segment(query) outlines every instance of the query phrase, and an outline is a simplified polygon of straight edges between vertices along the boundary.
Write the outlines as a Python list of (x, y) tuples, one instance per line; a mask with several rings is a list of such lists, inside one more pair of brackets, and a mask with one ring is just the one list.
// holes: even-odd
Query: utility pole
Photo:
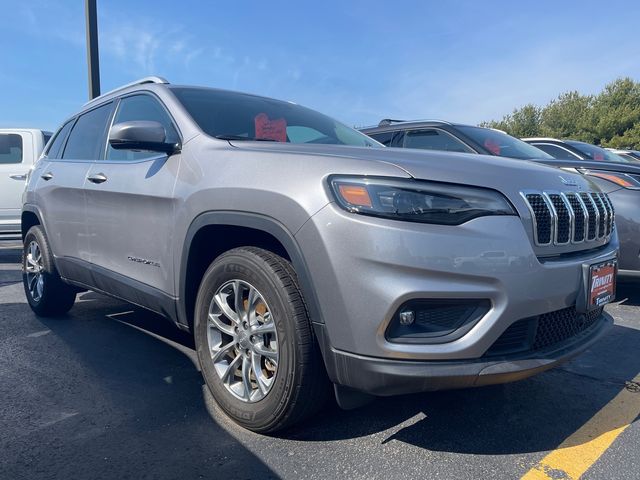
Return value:
[(90, 100), (99, 96), (100, 92), (99, 56), (98, 47), (97, 13), (96, 0), (85, 0), (86, 31), (87, 43), (88, 82), (89, 90), (89, 98)]

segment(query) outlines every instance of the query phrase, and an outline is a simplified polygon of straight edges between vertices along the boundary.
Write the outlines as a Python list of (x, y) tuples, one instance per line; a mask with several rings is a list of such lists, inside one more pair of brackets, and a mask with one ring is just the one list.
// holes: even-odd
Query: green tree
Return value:
[(569, 138), (607, 146), (640, 148), (640, 84), (629, 78), (620, 78), (606, 85), (598, 95), (583, 95), (576, 91), (563, 93), (543, 107), (529, 104), (515, 110), (498, 121), (484, 122), (480, 125), (501, 129), (514, 136), (520, 137), (541, 135), (559, 138)]
[(585, 96), (576, 91), (572, 91), (560, 95), (541, 110), (541, 135), (558, 138), (571, 138), (591, 142), (594, 140), (594, 133), (591, 131), (589, 118), (593, 100), (593, 96)]
[(606, 147), (620, 148), (624, 149), (628, 148), (637, 150), (640, 149), (640, 123), (636, 123), (632, 128), (628, 129), (621, 135), (616, 135), (609, 140), (602, 142), (602, 145)]
[(540, 108), (532, 104), (527, 104), (519, 109), (515, 109), (510, 115), (506, 115), (501, 121), (484, 122), (481, 126), (485, 126), (490, 128), (494, 128), (502, 130), (513, 136), (518, 137), (536, 136), (540, 134), (541, 120), (541, 112)]
[(593, 105), (592, 120), (594, 121), (595, 141), (599, 143), (607, 143), (615, 137), (623, 137), (627, 131), (634, 128), (640, 121), (640, 84), (628, 78), (623, 78), (606, 85), (604, 89), (594, 100)]

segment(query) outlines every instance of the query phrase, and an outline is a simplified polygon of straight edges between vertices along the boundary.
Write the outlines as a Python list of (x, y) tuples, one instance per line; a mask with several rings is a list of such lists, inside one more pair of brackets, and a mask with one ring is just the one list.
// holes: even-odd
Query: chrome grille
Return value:
[(587, 240), (590, 241), (595, 240), (599, 218), (594, 202), (591, 199), (590, 195), (584, 192), (581, 192), (580, 196), (586, 208), (587, 212), (587, 222), (588, 226), (587, 233)]
[(575, 244), (594, 241), (609, 237), (613, 231), (615, 214), (611, 202), (606, 194), (599, 192), (553, 192), (527, 191), (522, 193), (532, 215), (534, 235), (534, 242), (539, 246)]
[(569, 202), (571, 209), (575, 212), (574, 225), (574, 241), (581, 242), (585, 240), (585, 230), (587, 215), (587, 211), (585, 206), (576, 193), (568, 193), (566, 196)]

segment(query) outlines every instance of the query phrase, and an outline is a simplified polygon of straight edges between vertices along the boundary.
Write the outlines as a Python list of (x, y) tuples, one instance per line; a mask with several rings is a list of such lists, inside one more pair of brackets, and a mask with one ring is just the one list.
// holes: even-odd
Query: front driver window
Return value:
[[(157, 100), (149, 95), (143, 94), (123, 98), (120, 102), (113, 123), (114, 124), (130, 121), (156, 121), (163, 125), (165, 129), (167, 141), (171, 143), (178, 143), (178, 135), (167, 112)], [(107, 160), (132, 161), (159, 156), (158, 152), (127, 150), (118, 150), (114, 149), (109, 145), (107, 148)]]

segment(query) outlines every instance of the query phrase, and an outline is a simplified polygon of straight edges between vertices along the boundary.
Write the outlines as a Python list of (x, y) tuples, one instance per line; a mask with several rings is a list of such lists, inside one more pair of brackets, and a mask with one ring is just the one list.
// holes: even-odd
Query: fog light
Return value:
[(492, 304), (486, 299), (412, 299), (401, 305), (391, 319), (384, 336), (389, 342), (406, 343), (446, 343), (457, 339), (466, 334), (489, 310)]
[(415, 319), (415, 315), (414, 311), (402, 311), (399, 315), (399, 321), (400, 325), (407, 326), (413, 324)]

